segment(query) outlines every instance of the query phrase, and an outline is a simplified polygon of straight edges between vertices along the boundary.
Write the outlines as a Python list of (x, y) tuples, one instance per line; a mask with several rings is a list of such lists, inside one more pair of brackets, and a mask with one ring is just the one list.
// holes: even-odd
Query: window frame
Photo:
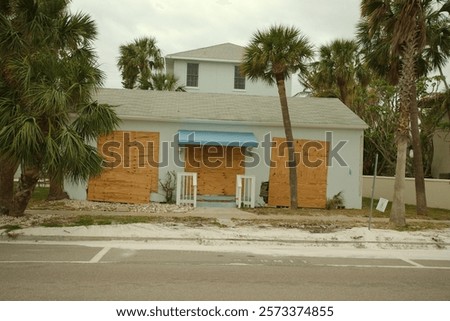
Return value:
[[(198, 88), (199, 78), (199, 63), (187, 63), (186, 76), (186, 87)], [(195, 70), (191, 68), (194, 66), (195, 66)]]
[(236, 65), (234, 67), (234, 84), (233, 89), (236, 90), (246, 90), (246, 77), (241, 74), (240, 70), (240, 66)]

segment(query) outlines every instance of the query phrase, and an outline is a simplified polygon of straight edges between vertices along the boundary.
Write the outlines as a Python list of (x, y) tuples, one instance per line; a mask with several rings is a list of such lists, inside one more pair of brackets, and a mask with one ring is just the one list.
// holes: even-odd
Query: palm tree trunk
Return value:
[(12, 205), (13, 196), (14, 192), (14, 176), (18, 168), (18, 164), (13, 162), (4, 161), (0, 161), (0, 214), (9, 214), (10, 209)]
[(295, 152), (294, 141), (288, 106), (287, 98), (286, 94), (285, 83), (283, 75), (276, 74), (276, 77), (279, 96), (284, 127), (288, 150), (289, 164), (289, 174), (290, 196), (290, 209), (298, 209), (297, 190), (297, 162)]
[(416, 45), (415, 34), (411, 32), (405, 42), (403, 53), (403, 62), (401, 76), (399, 80), (400, 101), (399, 114), (399, 122), (397, 132), (397, 158), (393, 201), (390, 218), (390, 222), (398, 226), (406, 226), (405, 213), (405, 204), (404, 200), (407, 148), (409, 137), (409, 125), (411, 109), (411, 104), (416, 100), (415, 79), (415, 73), (414, 69)]
[(56, 177), (50, 177), (50, 182), (49, 193), (46, 200), (51, 201), (60, 200), (69, 198), (67, 193), (64, 190), (64, 183), (62, 178)]
[(10, 210), (10, 215), (18, 217), (23, 216), (26, 209), (30, 200), (35, 187), (39, 179), (39, 168), (35, 167), (27, 167), (22, 169), (22, 173), (20, 177), (19, 183), (18, 190), (14, 195), (11, 209)]
[(410, 113), (411, 129), (412, 139), (414, 170), (415, 179), (416, 201), (416, 210), (418, 215), (427, 215), (427, 206), (425, 186), (424, 173), (423, 158), (418, 119), (418, 109), (416, 97), (416, 85), (414, 81), (411, 87), (411, 91), (414, 98), (410, 101)]
[(405, 213), (405, 203), (404, 199), (405, 181), (406, 164), (407, 150), (408, 140), (407, 136), (401, 135), (397, 140), (397, 158), (395, 180), (394, 187), (394, 191), (393, 202), (390, 215), (390, 222), (397, 226), (406, 226)]

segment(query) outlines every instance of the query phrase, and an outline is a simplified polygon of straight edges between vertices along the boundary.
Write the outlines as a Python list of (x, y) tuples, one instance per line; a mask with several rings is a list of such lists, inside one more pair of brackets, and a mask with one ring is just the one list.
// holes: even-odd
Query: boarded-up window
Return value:
[(239, 147), (209, 146), (196, 146), (190, 145), (186, 147), (185, 164), (185, 170), (188, 172), (196, 172), (198, 175), (198, 195), (235, 195), (236, 191), (236, 175), (241, 175), (245, 173), (244, 163), (245, 159), (243, 148)]
[(100, 176), (89, 179), (88, 194), (88, 200), (117, 202), (128, 203), (148, 203), (150, 199), (150, 192), (158, 192), (158, 171), (159, 149), (159, 133), (149, 132), (125, 131), (115, 131), (112, 134), (98, 138), (98, 149), (105, 159), (105, 168)]
[[(299, 140), (295, 140), (295, 151), (298, 157), (297, 174), (298, 186), (297, 194), (298, 206), (309, 208), (324, 208), (326, 205), (327, 181), (327, 165), (328, 143), (323, 141)], [(271, 165), (269, 181), (269, 197), (268, 204), (272, 206), (290, 206), (290, 200), (288, 154), (286, 140), (283, 138), (273, 138), (274, 144), (271, 150)]]

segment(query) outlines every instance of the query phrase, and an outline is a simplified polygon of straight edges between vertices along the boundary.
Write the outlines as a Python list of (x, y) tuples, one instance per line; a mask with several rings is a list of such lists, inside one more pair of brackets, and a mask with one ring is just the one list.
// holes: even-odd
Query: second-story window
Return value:
[(242, 75), (239, 66), (235, 66), (234, 79), (234, 89), (245, 90), (245, 76)]
[(198, 87), (199, 69), (199, 64), (197, 63), (188, 63), (187, 66), (187, 73), (186, 86), (189, 87)]

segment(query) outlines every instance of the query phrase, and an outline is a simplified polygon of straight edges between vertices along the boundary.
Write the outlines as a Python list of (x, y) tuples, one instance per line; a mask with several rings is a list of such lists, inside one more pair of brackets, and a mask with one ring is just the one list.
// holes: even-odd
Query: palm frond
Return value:
[(98, 138), (98, 136), (105, 135), (111, 132), (119, 125), (120, 121), (112, 106), (105, 104), (99, 104), (97, 101), (84, 106), (79, 112), (77, 117), (72, 124), (73, 130), (86, 140), (94, 140)]
[(270, 84), (274, 83), (276, 74), (282, 75), (285, 80), (292, 74), (300, 70), (305, 72), (306, 68), (305, 62), (313, 56), (313, 48), (306, 37), (301, 34), (300, 30), (293, 27), (287, 27), (280, 25), (275, 25), (266, 30), (259, 30), (253, 34), (249, 44), (245, 47), (244, 56), (240, 67), (242, 74), (246, 76), (253, 81), (260, 79)]
[(42, 153), (44, 140), (42, 131), (36, 119), (32, 117), (20, 116), (13, 119), (11, 123), (0, 130), (0, 153), (11, 159), (17, 159), (26, 165), (38, 163)]

